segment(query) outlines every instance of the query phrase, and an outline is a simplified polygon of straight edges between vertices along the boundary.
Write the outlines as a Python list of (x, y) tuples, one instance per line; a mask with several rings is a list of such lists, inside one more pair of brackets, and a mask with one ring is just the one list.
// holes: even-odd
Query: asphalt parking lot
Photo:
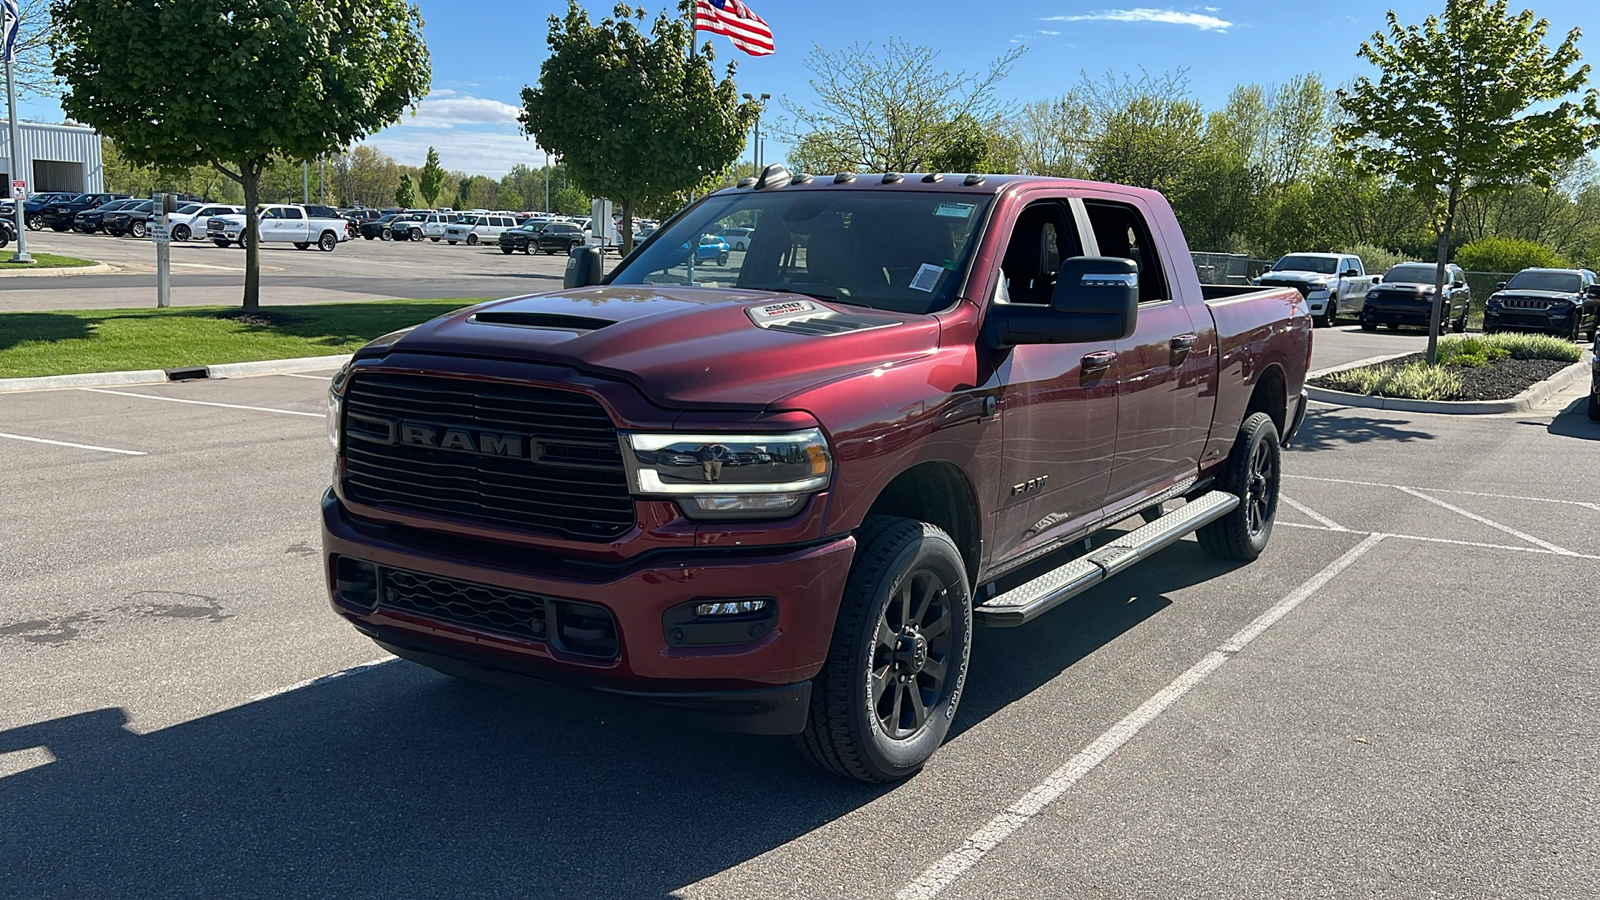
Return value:
[[(1600, 523), (1593, 464), (1600, 432), (1569, 394), (1530, 414), (1453, 418), (1316, 405), (1286, 462), (1285, 505), (1267, 554), (1248, 567), (1220, 564), (1187, 540), (1023, 629), (980, 632), (955, 732), (924, 773), (899, 786), (872, 789), (813, 771), (782, 740), (693, 731), (661, 712), (556, 689), (524, 696), (463, 683), (385, 656), (328, 611), (320, 574), (317, 504), (332, 467), (321, 418), (326, 374), (0, 395), (0, 822), (0, 897), (933, 897), (1590, 897), (1600, 895), (1600, 665), (1594, 652)], [(1366, 357), (1409, 337), (1317, 331), (1317, 366)]]
[[(288, 245), (267, 245), (261, 251), (263, 305), (359, 301), (394, 298), (419, 299), (500, 297), (559, 288), (566, 260), (561, 256), (502, 254), (496, 246), (417, 242), (367, 241), (359, 238), (339, 244), (335, 252), (299, 251)], [(149, 240), (45, 231), (28, 233), (29, 250), (97, 260), (116, 266), (118, 272), (54, 277), (0, 277), (0, 312), (142, 307), (156, 306), (155, 247)], [(171, 244), (173, 305), (231, 305), (241, 302), (245, 253), (237, 247), (221, 248), (202, 240)]]

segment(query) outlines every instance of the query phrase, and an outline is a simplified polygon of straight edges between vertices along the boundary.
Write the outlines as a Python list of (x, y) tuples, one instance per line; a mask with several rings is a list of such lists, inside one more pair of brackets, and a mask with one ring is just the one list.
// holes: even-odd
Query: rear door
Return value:
[(1163, 248), (1156, 243), (1148, 214), (1139, 198), (1107, 194), (1085, 194), (1084, 203), (1098, 255), (1134, 260), (1138, 268), (1140, 297), (1135, 334), (1115, 345), (1119, 375), (1116, 449), (1107, 500), (1107, 509), (1163, 489), (1179, 478), (1196, 473), (1206, 429), (1196, 429), (1197, 412), (1205, 407), (1205, 423), (1209, 426), (1210, 408), (1199, 401), (1209, 367), (1209, 330), (1196, 327), (1185, 304), (1175, 296), (1175, 286), (1163, 267)]

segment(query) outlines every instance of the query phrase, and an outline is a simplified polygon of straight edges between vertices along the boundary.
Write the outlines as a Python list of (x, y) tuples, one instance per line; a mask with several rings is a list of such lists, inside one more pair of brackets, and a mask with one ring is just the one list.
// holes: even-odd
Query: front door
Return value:
[[(994, 562), (999, 563), (1055, 542), (1099, 518), (1111, 472), (1118, 424), (1117, 369), (1113, 342), (1021, 345), (1003, 352), (996, 369), (1004, 386), (999, 401), (1003, 440), (1001, 496), (996, 499)], [(1032, 202), (1016, 219), (1003, 262), (996, 298), (1014, 304), (1049, 304), (1062, 259), (1084, 253), (1066, 198)]]

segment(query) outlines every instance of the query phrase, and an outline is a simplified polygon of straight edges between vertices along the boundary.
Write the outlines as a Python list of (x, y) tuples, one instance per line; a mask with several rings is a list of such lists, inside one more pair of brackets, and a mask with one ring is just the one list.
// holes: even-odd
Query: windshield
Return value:
[(190, 214), (198, 212), (202, 207), (198, 204), (189, 204), (179, 208), (176, 212), (176, 214)]
[(1273, 267), (1272, 271), (1284, 271), (1307, 272), (1321, 274), (1336, 274), (1338, 259), (1308, 256), (1287, 256), (1280, 259)]
[[(743, 192), (713, 196), (654, 234), (641, 253), (612, 276), (611, 284), (697, 285), (797, 293), (885, 310), (926, 314), (952, 305), (977, 234), (992, 197), (965, 193), (825, 190)], [(749, 228), (748, 250), (734, 250), (714, 234), (729, 228)]]
[(480, 224), (478, 216), (464, 216), (458, 220), (456, 224), (470, 226)]
[(1574, 293), (1581, 291), (1581, 276), (1576, 273), (1545, 271), (1523, 271), (1514, 276), (1507, 285), (1506, 290), (1523, 290)]
[[(1434, 285), (1436, 277), (1436, 265), (1410, 263), (1394, 266), (1385, 273), (1383, 280), (1384, 284), (1400, 283)], [(1445, 282), (1449, 283), (1451, 274), (1447, 268)]]

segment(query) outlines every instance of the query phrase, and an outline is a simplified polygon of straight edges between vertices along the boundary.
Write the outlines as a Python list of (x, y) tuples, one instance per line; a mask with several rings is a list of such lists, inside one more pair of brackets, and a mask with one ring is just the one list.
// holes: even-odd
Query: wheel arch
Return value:
[(867, 512), (867, 516), (898, 516), (936, 525), (950, 535), (963, 559), (969, 582), (977, 577), (981, 558), (982, 529), (973, 484), (962, 469), (948, 461), (935, 460), (918, 463), (899, 473), (879, 492)]
[(1288, 408), (1287, 381), (1281, 366), (1275, 363), (1263, 369), (1257, 378), (1243, 416), (1246, 420), (1256, 412), (1266, 413), (1272, 420), (1281, 436), (1284, 432)]

